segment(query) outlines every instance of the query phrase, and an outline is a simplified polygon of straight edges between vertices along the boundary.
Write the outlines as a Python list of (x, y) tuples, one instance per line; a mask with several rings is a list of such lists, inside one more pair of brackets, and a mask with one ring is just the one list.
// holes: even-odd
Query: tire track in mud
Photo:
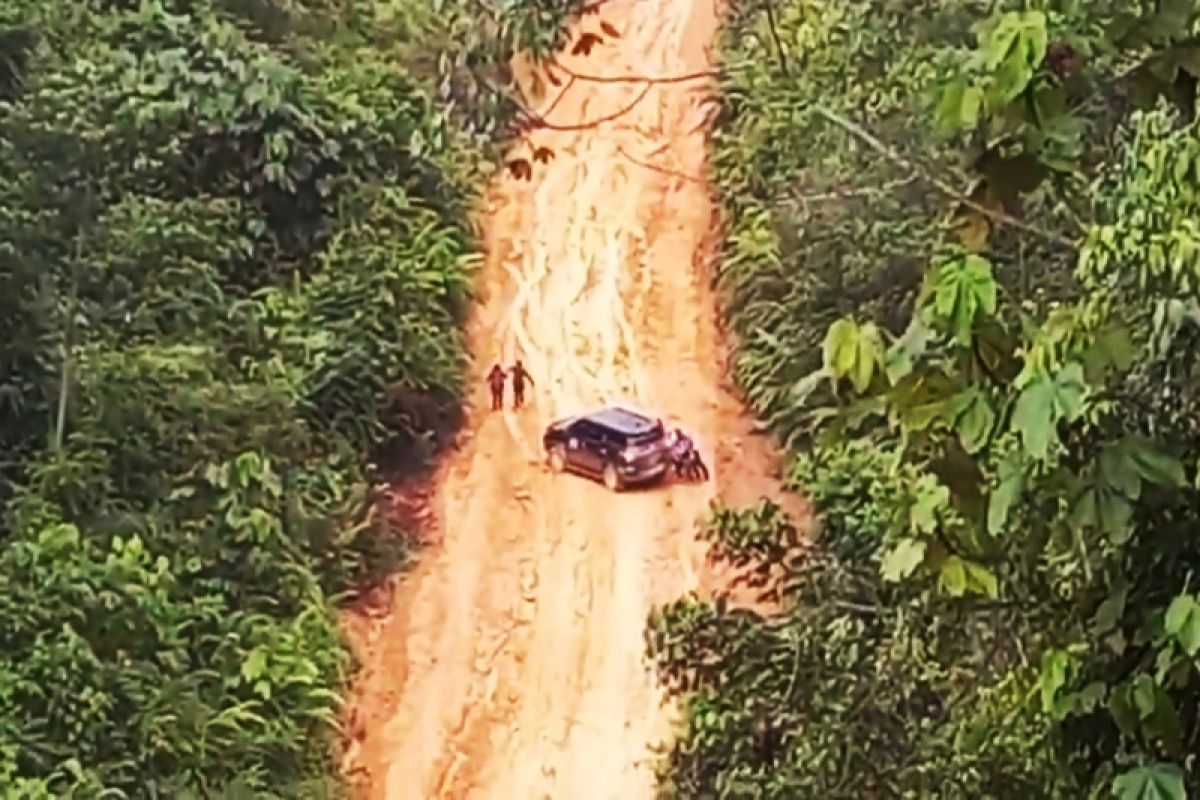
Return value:
[[(646, 93), (627, 115), (587, 129), (535, 132), (535, 143), (556, 153), (550, 164), (537, 164), (532, 182), (498, 181), (484, 219), (488, 258), (480, 278), (483, 300), (468, 335), (481, 377), (493, 361), (522, 357), (536, 381), (527, 409), (489, 415), (479, 401), (467, 440), (440, 467), (436, 510), (442, 541), (403, 582), (373, 640), (354, 642), (364, 666), (351, 701), (366, 733), (355, 759), (364, 776), (362, 797), (394, 800), (449, 798), (632, 800), (654, 794), (654, 747), (672, 734), (673, 710), (644, 663), (643, 625), (652, 606), (704, 588), (710, 577), (692, 528), (715, 493), (739, 502), (774, 490), (770, 449), (757, 438), (738, 402), (721, 391), (723, 361), (704, 255), (714, 215), (705, 183), (667, 173), (704, 176), (707, 87), (703, 82), (644, 84), (576, 81), (549, 116), (566, 125), (608, 115)], [(540, 434), (550, 420), (610, 401), (652, 409), (695, 430), (715, 478), (710, 485), (666, 487), (616, 496), (584, 479), (550, 475), (541, 464)], [(562, 56), (564, 67), (589, 75), (675, 75), (703, 70), (717, 30), (717, 7), (688, 0), (611, 0), (602, 16), (623, 35), (596, 48), (588, 59)], [(628, 153), (662, 166), (662, 171), (635, 164)], [(587, 17), (576, 27), (595, 28)]]

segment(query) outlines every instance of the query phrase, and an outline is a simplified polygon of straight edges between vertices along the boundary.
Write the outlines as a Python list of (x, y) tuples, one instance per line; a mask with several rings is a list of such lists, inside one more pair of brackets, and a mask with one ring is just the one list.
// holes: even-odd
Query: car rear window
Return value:
[(656, 429), (648, 432), (627, 437), (627, 440), (630, 445), (636, 447), (656, 443), (664, 438), (664, 431)]

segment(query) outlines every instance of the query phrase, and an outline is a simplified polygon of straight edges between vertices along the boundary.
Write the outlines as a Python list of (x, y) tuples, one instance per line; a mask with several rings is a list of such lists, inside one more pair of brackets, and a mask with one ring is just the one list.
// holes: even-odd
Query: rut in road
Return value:
[[(356, 642), (364, 665), (352, 703), (361, 740), (349, 756), (366, 798), (453, 798), (627, 800), (654, 795), (655, 745), (671, 737), (673, 712), (644, 663), (643, 625), (653, 606), (704, 588), (709, 579), (693, 526), (715, 494), (740, 503), (774, 491), (773, 459), (736, 400), (723, 389), (724, 361), (708, 282), (714, 211), (704, 177), (711, 83), (704, 79), (661, 83), (576, 80), (547, 115), (553, 126), (578, 130), (537, 131), (533, 141), (556, 154), (548, 164), (535, 163), (532, 182), (498, 178), (485, 213), (487, 257), (470, 338), (479, 388), (466, 442), (446, 459), (439, 473), (434, 505), (441, 541), (400, 584), (387, 617)], [(713, 483), (615, 495), (583, 479), (548, 474), (540, 450), (540, 433), (551, 419), (615, 400), (645, 407), (692, 429), (713, 471)], [(594, 76), (675, 76), (707, 70), (721, 9), (706, 0), (614, 0), (603, 5), (602, 19), (622, 34), (594, 48), (589, 57), (559, 56), (564, 68)], [(488, 413), (482, 376), (495, 359), (509, 364), (521, 356), (536, 382), (526, 410)], [(574, 32), (600, 30), (597, 17), (584, 17)], [(630, 111), (599, 125), (586, 124), (632, 105)]]

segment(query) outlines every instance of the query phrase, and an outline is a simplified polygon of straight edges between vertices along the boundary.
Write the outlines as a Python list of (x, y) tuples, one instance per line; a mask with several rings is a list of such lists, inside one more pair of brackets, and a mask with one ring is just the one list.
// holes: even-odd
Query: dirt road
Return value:
[[(558, 130), (536, 132), (533, 141), (555, 153), (549, 164), (535, 163), (532, 182), (498, 178), (487, 214), (487, 262), (481, 277), (481, 300), (470, 335), (479, 373), (469, 439), (442, 466), (434, 501), (440, 541), (400, 585), (386, 619), (349, 623), (365, 666), (356, 689), (353, 725), (362, 737), (348, 757), (368, 799), (491, 798), (498, 800), (631, 800), (654, 795), (654, 745), (671, 736), (673, 713), (643, 663), (643, 625), (652, 606), (703, 588), (708, 577), (692, 528), (716, 492), (733, 501), (751, 501), (773, 489), (770, 453), (724, 385), (725, 367), (709, 285), (713, 211), (705, 180), (708, 79), (653, 83), (610, 80), (624, 76), (678, 76), (708, 69), (720, 10), (705, 0), (614, 0), (576, 29), (600, 33), (600, 19), (622, 34), (596, 46), (589, 57), (563, 56), (563, 67), (604, 80), (575, 80), (559, 100), (554, 86), (538, 104)], [(616, 496), (583, 479), (547, 473), (539, 450), (540, 432), (554, 418), (614, 400), (654, 410), (693, 429), (715, 476), (710, 485), (666, 487)], [(509, 364), (521, 356), (536, 381), (529, 408), (489, 413), (481, 374), (497, 359)], [(609, 122), (589, 124), (632, 106)]]

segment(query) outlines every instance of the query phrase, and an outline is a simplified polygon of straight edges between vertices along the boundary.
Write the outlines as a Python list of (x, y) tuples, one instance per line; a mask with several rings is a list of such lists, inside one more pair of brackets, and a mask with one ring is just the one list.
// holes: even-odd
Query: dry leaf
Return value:
[(542, 79), (538, 74), (534, 73), (530, 77), (529, 96), (534, 101), (539, 101), (545, 96), (545, 85)]
[(620, 38), (620, 34), (616, 28), (610, 24), (604, 21), (600, 21), (599, 23), (601, 30), (611, 38)]
[(583, 33), (571, 49), (572, 55), (590, 55), (591, 51), (595, 45), (603, 43), (603, 39), (595, 34), (589, 33)]
[(518, 158), (510, 160), (505, 165), (514, 179), (523, 180), (531, 180), (532, 170), (530, 163), (526, 159)]
[(973, 211), (967, 213), (958, 229), (958, 235), (963, 245), (968, 251), (979, 252), (984, 249), (991, 231), (991, 224), (985, 215)]

